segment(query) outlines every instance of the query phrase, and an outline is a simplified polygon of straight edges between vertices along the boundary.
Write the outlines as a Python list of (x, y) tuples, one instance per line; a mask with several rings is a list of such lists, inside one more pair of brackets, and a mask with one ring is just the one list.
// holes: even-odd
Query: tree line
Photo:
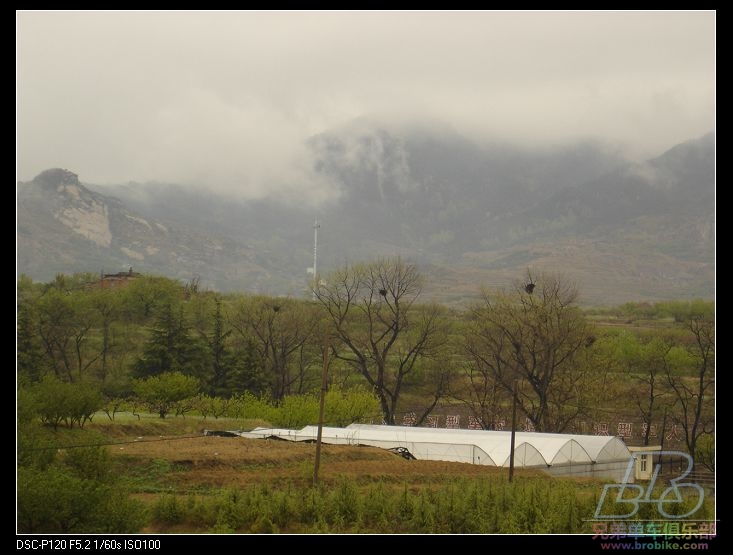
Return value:
[[(392, 425), (405, 406), (416, 412), (418, 426), (439, 406), (461, 406), (486, 429), (492, 429), (499, 413), (516, 403), (518, 413), (529, 420), (537, 431), (565, 432), (575, 420), (608, 411), (632, 411), (647, 425), (645, 443), (650, 441), (648, 430), (666, 420), (680, 425), (688, 452), (698, 455), (699, 441), (714, 432), (714, 305), (708, 301), (672, 302), (649, 305), (627, 303), (608, 312), (622, 318), (622, 327), (597, 324), (593, 313), (578, 307), (579, 288), (564, 276), (528, 271), (506, 289), (484, 289), (475, 303), (461, 311), (421, 300), (425, 278), (416, 265), (397, 257), (347, 265), (313, 281), (313, 300), (211, 292), (159, 276), (140, 276), (117, 288), (100, 288), (97, 276), (78, 274), (39, 284), (22, 275), (17, 284), (17, 371), (19, 392), (63, 386), (87, 402), (86, 408), (67, 419), (83, 426), (84, 410), (120, 399), (146, 399), (162, 417), (184, 399), (236, 399), (245, 394), (279, 407), (290, 398), (318, 392), (326, 350), (329, 356), (329, 386), (344, 391), (357, 387), (370, 392), (378, 406), (378, 417)], [(662, 317), (663, 325), (635, 328), (629, 320)], [(49, 423), (65, 421), (51, 412)]]

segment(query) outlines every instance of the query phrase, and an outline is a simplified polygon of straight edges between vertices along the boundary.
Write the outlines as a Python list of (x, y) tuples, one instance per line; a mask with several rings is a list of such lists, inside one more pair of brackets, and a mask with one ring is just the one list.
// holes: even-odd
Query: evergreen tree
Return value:
[(228, 376), (233, 361), (225, 340), (231, 335), (231, 330), (225, 330), (221, 309), (221, 301), (216, 298), (216, 305), (213, 317), (213, 331), (211, 337), (207, 338), (211, 357), (211, 373), (208, 382), (208, 393), (212, 396), (229, 396), (227, 384)]
[(154, 324), (141, 356), (136, 363), (133, 369), (134, 377), (143, 377), (154, 376), (169, 372), (180, 372), (184, 374), (200, 377), (205, 374), (208, 356), (204, 347), (190, 335), (183, 313), (182, 306), (176, 312), (171, 304), (166, 304), (162, 308)]
[(259, 396), (269, 391), (272, 385), (265, 369), (265, 364), (260, 355), (254, 340), (250, 339), (243, 343), (241, 347), (230, 354), (230, 370), (228, 374), (227, 387), (230, 395), (238, 394), (247, 391)]
[(19, 382), (38, 382), (42, 377), (47, 367), (47, 362), (41, 345), (38, 339), (37, 328), (37, 322), (31, 306), (26, 303), (19, 303), (17, 315), (17, 370)]

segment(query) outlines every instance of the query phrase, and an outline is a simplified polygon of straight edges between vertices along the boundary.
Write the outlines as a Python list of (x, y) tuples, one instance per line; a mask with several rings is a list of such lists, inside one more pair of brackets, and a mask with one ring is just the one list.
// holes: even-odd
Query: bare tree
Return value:
[(483, 429), (494, 429), (502, 414), (502, 409), (511, 401), (511, 397), (501, 383), (495, 379), (493, 368), (485, 363), (478, 346), (470, 344), (466, 347), (471, 359), (470, 362), (463, 366), (463, 378), (460, 382), (460, 387), (454, 387), (451, 396), (465, 405)]
[(715, 333), (714, 322), (711, 318), (699, 317), (693, 317), (687, 322), (687, 327), (692, 334), (692, 340), (688, 350), (696, 366), (695, 377), (691, 379), (674, 374), (668, 365), (666, 369), (666, 376), (681, 411), (680, 416), (673, 416), (674, 420), (682, 429), (689, 454), (694, 457), (696, 453), (697, 442), (703, 434), (714, 434), (714, 413), (705, 410), (713, 392), (715, 381)]
[(86, 294), (76, 291), (60, 292), (56, 289), (49, 289), (39, 300), (39, 310), (38, 333), (47, 356), (57, 377), (70, 382), (75, 380), (73, 373), (76, 369), (77, 379), (82, 379), (84, 373), (103, 355), (104, 349), (89, 345), (89, 339), (96, 317), (90, 307)]
[[(379, 398), (385, 422), (394, 425), (396, 410), (407, 376), (415, 370), (419, 361), (437, 356), (446, 336), (440, 332), (442, 324), (439, 317), (439, 307), (415, 304), (422, 290), (423, 279), (416, 266), (397, 257), (379, 260), (365, 264), (348, 265), (332, 273), (314, 289), (315, 296), (325, 309), (333, 328), (334, 341), (332, 345), (334, 356), (348, 364), (364, 377)], [(445, 390), (445, 376), (441, 375), (435, 390), (439, 398)]]
[(97, 316), (102, 329), (101, 367), (99, 373), (99, 377), (104, 381), (107, 375), (108, 357), (113, 346), (111, 328), (114, 321), (118, 316), (120, 311), (120, 299), (116, 292), (108, 290), (99, 290), (92, 293), (91, 304), (97, 312)]
[(513, 292), (483, 290), (481, 301), (471, 311), (473, 325), (467, 336), (466, 346), (471, 364), (468, 377), (475, 383), (485, 377), (486, 381), (483, 388), (474, 386), (474, 395), (490, 392), (496, 383), (509, 395), (514, 390), (514, 381), (518, 381), (518, 407), (531, 421), (538, 431), (562, 431), (579, 414), (580, 405), (570, 402), (577, 397), (586, 367), (578, 354), (592, 345), (594, 338), (589, 325), (575, 305), (578, 295), (577, 287), (565, 278), (546, 274), (536, 276), (527, 271), (525, 279), (514, 284)]
[(421, 397), (429, 401), (421, 410), (415, 421), (415, 426), (421, 426), (440, 401), (447, 397), (450, 392), (451, 385), (455, 378), (455, 372), (451, 363), (450, 356), (443, 352), (437, 352), (429, 358), (426, 355), (423, 362), (426, 362), (424, 371), (421, 374), (422, 388), (424, 391)]
[(635, 382), (639, 385), (631, 389), (631, 395), (638, 408), (642, 421), (646, 424), (643, 440), (643, 445), (648, 445), (655, 416), (657, 415), (659, 402), (669, 393), (666, 387), (666, 376), (669, 371), (669, 360), (670, 352), (674, 346), (672, 342), (658, 336), (645, 341), (640, 341), (635, 337), (628, 334), (623, 334), (618, 338), (624, 347), (620, 357), (624, 370), (630, 381)]
[(318, 315), (308, 304), (290, 299), (280, 299), (265, 297), (253, 297), (244, 301), (230, 322), (232, 326), (244, 339), (253, 338), (257, 346), (258, 353), (262, 360), (266, 361), (272, 382), (271, 392), (274, 400), (279, 402), (284, 396), (294, 393), (302, 393), (311, 385), (308, 370), (317, 368), (321, 357), (317, 347), (313, 347), (314, 339), (320, 340), (320, 334), (318, 330)]

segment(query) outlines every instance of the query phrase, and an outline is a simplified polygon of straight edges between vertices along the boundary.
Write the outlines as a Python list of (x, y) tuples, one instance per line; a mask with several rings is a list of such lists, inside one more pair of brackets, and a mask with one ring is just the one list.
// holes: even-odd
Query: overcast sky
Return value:
[(440, 11), (265, 11), (205, 12), (21, 11), (17, 13), (17, 179), (27, 181), (46, 168), (63, 167), (77, 173), (83, 182), (100, 184), (150, 180), (199, 184), (255, 196), (270, 191), (304, 190), (313, 184), (303, 139), (358, 117), (376, 115), (387, 121), (435, 118), (472, 137), (503, 137), (513, 141), (556, 142), (588, 135), (621, 142), (638, 154), (655, 155), (676, 144), (715, 129), (715, 11), (547, 12)]

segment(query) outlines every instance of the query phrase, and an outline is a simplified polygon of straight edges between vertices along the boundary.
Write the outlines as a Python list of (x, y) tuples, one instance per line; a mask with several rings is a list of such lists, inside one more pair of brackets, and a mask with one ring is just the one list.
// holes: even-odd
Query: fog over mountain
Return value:
[(459, 304), (476, 297), (480, 285), (505, 285), (529, 268), (565, 271), (578, 281), (585, 302), (606, 304), (641, 299), (711, 297), (714, 286), (716, 59), (716, 10), (396, 10), (392, 11), (326, 10), (17, 10), (16, 19), (17, 271), (45, 281), (59, 272), (138, 270), (187, 280), (199, 275), (203, 287), (302, 296), (313, 264), (314, 220), (319, 220), (318, 270), (398, 253), (419, 263), (428, 278), (424, 298)]
[(28, 181), (50, 167), (70, 168), (87, 182), (102, 185), (150, 181), (188, 185), (249, 200), (276, 197), (314, 206), (337, 196), (339, 183), (314, 170), (309, 138), (343, 132), (361, 119), (399, 135), (416, 122), (434, 122), (485, 148), (504, 141), (522, 148), (570, 147), (587, 138), (610, 142), (640, 162), (713, 129), (715, 118), (715, 11), (493, 11), (489, 10), (361, 11), (206, 11), (22, 10), (17, 13), (17, 180)]
[(29, 182), (18, 182), (18, 271), (43, 281), (57, 273), (116, 271), (133, 266), (136, 271), (158, 273), (185, 280), (197, 277), (205, 288), (304, 297), (311, 277), (306, 270), (313, 265), (314, 219), (319, 221), (318, 264), (319, 274), (345, 263), (398, 254), (417, 262), (428, 278), (424, 297), (453, 305), (475, 299), (482, 285), (507, 285), (528, 268), (561, 272), (578, 282), (584, 304), (613, 304), (627, 301), (714, 297), (715, 141), (712, 133), (687, 141), (641, 163), (630, 160), (612, 144), (588, 140), (552, 147), (519, 148), (505, 143), (478, 143), (447, 129), (411, 126), (391, 129), (361, 120), (314, 136), (307, 142), (313, 175), (334, 187), (329, 201), (315, 206), (267, 198), (251, 200), (175, 184), (129, 183), (105, 187), (89, 183), (72, 169), (48, 169)]

